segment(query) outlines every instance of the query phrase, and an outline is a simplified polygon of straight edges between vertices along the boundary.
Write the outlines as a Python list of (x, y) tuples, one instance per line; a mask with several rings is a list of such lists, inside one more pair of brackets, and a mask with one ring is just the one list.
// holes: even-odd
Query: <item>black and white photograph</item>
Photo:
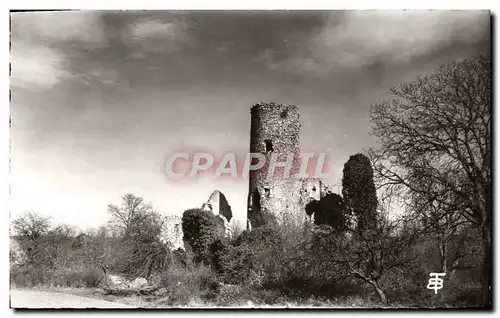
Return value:
[(10, 308), (16, 309), (363, 309), (493, 309), (492, 128), (492, 44), (493, 12), (484, 10), (115, 10), (10, 10), (9, 238)]

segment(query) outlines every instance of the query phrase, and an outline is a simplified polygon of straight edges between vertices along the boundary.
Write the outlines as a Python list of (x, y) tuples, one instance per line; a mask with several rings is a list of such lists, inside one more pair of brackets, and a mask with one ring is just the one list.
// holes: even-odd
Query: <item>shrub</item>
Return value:
[(187, 268), (174, 266), (167, 272), (166, 272), (161, 281), (161, 285), (163, 288), (162, 294), (166, 296), (159, 302), (163, 305), (170, 306), (186, 306), (194, 302), (203, 302), (207, 300), (212, 299), (217, 295), (219, 284), (215, 275), (208, 267), (202, 266), (195, 266), (189, 269)]
[(274, 276), (279, 276), (280, 269), (278, 265), (282, 259), (282, 242), (280, 234), (272, 228), (266, 227), (260, 227), (250, 231), (245, 231), (239, 236), (231, 242), (226, 239), (217, 240), (211, 245), (212, 259), (212, 267), (220, 276), (225, 283), (234, 284), (244, 284), (260, 286), (267, 280), (272, 280)]
[(87, 287), (96, 287), (103, 282), (105, 282), (106, 277), (106, 273), (103, 269), (99, 268), (87, 268), (83, 273), (82, 277), (83, 281)]
[(116, 256), (113, 268), (118, 272), (130, 279), (138, 277), (143, 277), (148, 279), (155, 273), (161, 273), (168, 269), (168, 268), (172, 262), (172, 253), (165, 244), (158, 242), (139, 242), (127, 237), (122, 243), (121, 252)]
[(182, 225), (184, 236), (184, 240), (185, 244), (188, 244), (194, 256), (194, 263), (202, 263), (205, 265), (209, 265), (211, 260), (210, 250), (210, 246), (216, 239), (224, 237), (224, 229), (223, 224), (220, 223), (218, 217), (209, 212), (198, 209), (191, 209), (185, 211), (182, 218)]
[(343, 198), (339, 195), (334, 193), (329, 193), (324, 196), (318, 201), (315, 200), (308, 203), (305, 208), (307, 214), (310, 215), (314, 213), (314, 223), (317, 225), (329, 225), (338, 230), (339, 231), (344, 231), (347, 225), (348, 217)]
[(70, 272), (72, 273), (68, 274), (66, 281), (66, 286), (71, 287), (83, 287), (84, 285), (84, 281), (83, 276), (81, 272)]
[(48, 279), (49, 273), (41, 267), (35, 267), (31, 266), (29, 267), (24, 267), (12, 273), (11, 274), (11, 282), (14, 286), (19, 287), (28, 287), (30, 288), (39, 285), (45, 284), (50, 280)]
[(223, 238), (219, 238), (210, 245), (211, 263), (212, 270), (216, 273), (223, 276), (229, 271), (230, 264), (227, 257), (231, 252), (231, 247), (232, 249), (231, 243), (229, 239)]

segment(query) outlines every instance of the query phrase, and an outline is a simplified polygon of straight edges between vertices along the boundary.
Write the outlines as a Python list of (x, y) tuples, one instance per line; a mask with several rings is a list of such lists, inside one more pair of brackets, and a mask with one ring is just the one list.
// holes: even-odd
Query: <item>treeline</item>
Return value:
[[(31, 286), (39, 284), (45, 284), (65, 286), (76, 286), (85, 285), (91, 287), (104, 282), (92, 276), (101, 277), (108, 272), (121, 275), (127, 278), (143, 277), (148, 279), (166, 269), (173, 260), (173, 254), (169, 245), (161, 239), (162, 228), (165, 221), (165, 217), (154, 211), (150, 205), (144, 203), (144, 199), (130, 194), (123, 195), (121, 206), (109, 205), (108, 212), (111, 217), (111, 221), (97, 229), (93, 229), (77, 235), (75, 228), (65, 225), (54, 227), (50, 227), (51, 220), (30, 212), (12, 221), (12, 228), (15, 235), (11, 244), (11, 278), (14, 284)], [(89, 272), (91, 277), (86, 277), (85, 272)]]

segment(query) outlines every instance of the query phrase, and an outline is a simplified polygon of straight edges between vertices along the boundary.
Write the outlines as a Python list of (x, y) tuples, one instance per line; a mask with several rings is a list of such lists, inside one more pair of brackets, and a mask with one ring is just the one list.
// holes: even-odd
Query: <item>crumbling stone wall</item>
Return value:
[[(318, 202), (324, 197), (332, 192), (329, 186), (324, 183), (319, 179), (311, 178), (303, 179), (302, 178), (301, 201), (301, 206), (305, 212), (307, 204), (314, 201)], [(308, 220), (312, 223), (314, 223), (314, 213), (308, 215)]]
[(229, 222), (232, 218), (232, 210), (224, 194), (218, 190), (214, 190), (207, 201), (202, 205), (202, 209), (211, 212), (215, 215), (220, 215), (225, 218)]
[(311, 200), (320, 200), (322, 192), (323, 189), (321, 180), (317, 179), (310, 178), (308, 179), (302, 179), (302, 194), (304, 198), (302, 198), (306, 201)]
[[(230, 222), (232, 218), (232, 210), (225, 196), (219, 190), (215, 190), (206, 202), (202, 205), (201, 209), (214, 214), (218, 217), (220, 224), (224, 226), (226, 236), (231, 237), (231, 233)], [(182, 225), (182, 216), (166, 216), (165, 221), (163, 225), (161, 237), (161, 242), (165, 244), (169, 244), (172, 250), (175, 250), (179, 248), (184, 249), (184, 243)]]
[(184, 249), (183, 235), (182, 224), (182, 217), (178, 216), (166, 216), (165, 221), (163, 225), (161, 238), (161, 242), (165, 244), (169, 244), (174, 251), (179, 248)]
[(219, 190), (215, 190), (211, 195), (207, 201), (202, 206), (202, 210), (213, 213), (215, 215), (220, 219), (221, 223), (224, 227), (226, 236), (231, 237), (231, 232), (230, 223), (229, 223), (232, 218), (232, 211), (230, 206), (225, 196)]

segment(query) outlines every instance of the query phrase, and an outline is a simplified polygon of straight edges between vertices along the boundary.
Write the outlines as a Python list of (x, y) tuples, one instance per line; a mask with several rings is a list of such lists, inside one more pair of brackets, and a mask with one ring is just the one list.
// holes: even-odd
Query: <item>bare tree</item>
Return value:
[(482, 235), (483, 257), (483, 299), (485, 304), (489, 304), (491, 295), (489, 288), (490, 282), (489, 272), (491, 239), (490, 205), (491, 163), (491, 68), (489, 58), (482, 56), (453, 63), (442, 67), (433, 74), (419, 77), (412, 83), (400, 85), (391, 89), (394, 99), (373, 105), (371, 111), (374, 135), (379, 138), (380, 144), (377, 154), (379, 159), (374, 164), (375, 173), (385, 180), (384, 186), (400, 191), (404, 191), (409, 199), (418, 196), (427, 198), (426, 206), (430, 207), (438, 202), (439, 208), (436, 213), (452, 216), (450, 220), (455, 220), (455, 214), (459, 214), (472, 225), (479, 228)]
[(16, 235), (35, 241), (47, 234), (50, 227), (50, 218), (41, 216), (34, 212), (30, 211), (12, 221), (12, 225)]
[(50, 218), (41, 216), (34, 212), (26, 212), (24, 215), (19, 217), (12, 221), (12, 226), (14, 231), (25, 250), (28, 261), (27, 265), (34, 264), (39, 264), (43, 262), (48, 258), (43, 247), (46, 240), (45, 239), (50, 227)]
[(70, 262), (72, 253), (71, 250), (72, 246), (76, 233), (76, 229), (69, 225), (61, 224), (48, 231), (48, 232), (44, 237), (44, 248), (47, 254), (53, 262), (54, 268), (67, 268)]
[(130, 231), (133, 225), (144, 213), (149, 213), (153, 211), (151, 205), (145, 203), (143, 198), (134, 196), (133, 194), (127, 193), (122, 198), (122, 205), (119, 207), (113, 204), (108, 205), (108, 212), (112, 218), (110, 222), (113, 227), (120, 229), (125, 236), (130, 234)]
[(427, 235), (435, 238), (436, 244), (439, 250), (440, 262), (440, 272), (450, 273), (450, 278), (457, 269), (464, 269), (464, 266), (459, 266), (461, 260), (470, 254), (467, 250), (465, 244), (471, 234), (469, 221), (460, 213), (455, 210), (448, 210), (450, 207), (441, 202), (425, 196), (421, 195), (414, 197), (414, 204), (408, 208), (412, 215), (419, 217), (421, 226), (419, 230), (420, 235)]
[[(337, 232), (336, 235), (330, 235), (330, 240), (327, 244), (334, 248), (337, 251), (334, 262), (341, 266), (339, 267), (348, 274), (368, 284), (374, 288), (380, 300), (384, 304), (388, 304), (389, 300), (387, 298), (384, 287), (380, 282), (383, 277), (391, 271), (406, 267), (410, 264), (414, 257), (413, 252), (411, 247), (415, 240), (417, 233), (410, 227), (405, 226), (405, 218), (390, 220), (388, 214), (380, 211), (375, 217), (375, 223), (368, 223), (364, 228), (360, 228), (354, 225), (347, 228), (347, 233), (343, 233)], [(332, 229), (325, 228), (330, 232)]]
[(234, 218), (230, 221), (231, 236), (235, 238), (239, 236), (245, 229), (245, 225), (243, 221), (238, 220)]
[(143, 198), (137, 197), (132, 194), (127, 194), (122, 197), (122, 203), (121, 207), (114, 205), (108, 205), (108, 212), (112, 215), (111, 224), (122, 231), (123, 235), (121, 242), (123, 245), (123, 250), (119, 251), (117, 266), (120, 271), (130, 276), (144, 276), (148, 278), (156, 271), (160, 271), (166, 268), (170, 261), (170, 252), (166, 245), (161, 243), (160, 240), (165, 218), (158, 213), (154, 211), (151, 205), (145, 203)]

